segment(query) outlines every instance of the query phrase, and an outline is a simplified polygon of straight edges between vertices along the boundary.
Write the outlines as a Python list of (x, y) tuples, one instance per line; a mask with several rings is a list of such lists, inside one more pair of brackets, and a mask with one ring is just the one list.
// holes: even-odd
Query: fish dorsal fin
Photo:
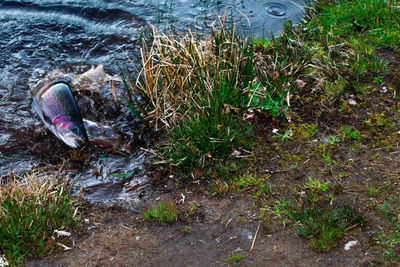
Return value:
[(37, 98), (40, 99), (42, 96), (44, 94), (53, 86), (60, 83), (66, 84), (70, 89), (70, 85), (68, 81), (62, 80), (56, 80), (52, 82), (47, 85), (43, 88), (39, 90)]

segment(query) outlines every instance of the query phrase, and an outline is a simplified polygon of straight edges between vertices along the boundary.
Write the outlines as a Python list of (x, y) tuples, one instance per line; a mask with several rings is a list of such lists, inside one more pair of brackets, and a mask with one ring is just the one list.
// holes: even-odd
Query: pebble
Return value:
[(350, 106), (351, 105), (356, 105), (357, 103), (355, 100), (351, 99), (349, 101)]
[(387, 92), (387, 88), (388, 87), (385, 86), (381, 87), (379, 91), (382, 93), (386, 93)]
[(358, 241), (352, 240), (354, 241), (350, 241), (345, 244), (344, 249), (347, 250), (345, 251), (350, 250), (350, 248), (358, 244)]
[(0, 256), (0, 267), (2, 267), (9, 266), (9, 262), (7, 260), (4, 255), (2, 256)]
[(69, 232), (64, 231), (60, 230), (54, 230), (54, 232), (58, 237), (63, 236), (71, 236), (71, 233)]

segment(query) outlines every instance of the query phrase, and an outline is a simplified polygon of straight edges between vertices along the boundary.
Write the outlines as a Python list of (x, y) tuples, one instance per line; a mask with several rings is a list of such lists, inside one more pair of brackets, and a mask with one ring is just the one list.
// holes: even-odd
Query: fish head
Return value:
[(69, 146), (73, 148), (78, 148), (87, 142), (88, 139), (83, 123), (75, 122), (71, 121), (67, 116), (57, 116), (53, 121), (53, 125), (56, 136), (59, 138)]

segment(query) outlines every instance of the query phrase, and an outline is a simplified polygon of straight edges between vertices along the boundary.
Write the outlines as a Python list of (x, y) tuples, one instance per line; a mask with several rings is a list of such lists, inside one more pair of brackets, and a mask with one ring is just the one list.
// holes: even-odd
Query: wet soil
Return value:
[[(351, 88), (335, 99), (326, 98), (317, 92), (304, 91), (293, 97), (292, 106), (292, 122), (288, 123), (283, 119), (273, 121), (259, 114), (253, 122), (257, 125), (258, 141), (251, 158), (244, 160), (243, 167), (250, 173), (264, 177), (272, 189), (270, 194), (263, 198), (253, 198), (251, 192), (240, 192), (228, 191), (219, 198), (212, 196), (207, 183), (178, 185), (160, 170), (164, 179), (148, 182), (155, 193), (129, 209), (117, 205), (105, 206), (86, 206), (83, 210), (83, 218), (89, 221), (84, 223), (80, 233), (63, 242), (72, 249), (39, 259), (29, 259), (25, 266), (224, 266), (231, 255), (241, 255), (245, 257), (235, 263), (245, 266), (368, 266), (374, 264), (392, 265), (394, 261), (382, 260), (385, 250), (377, 241), (390, 234), (399, 219), (400, 159), (399, 135), (400, 125), (399, 101), (400, 83), (398, 83), (400, 55), (392, 50), (379, 51), (382, 58), (387, 59), (390, 70), (381, 85), (370, 84), (364, 92), (354, 92)], [(357, 225), (347, 230), (345, 238), (334, 248), (325, 253), (310, 249), (310, 241), (299, 236), (295, 229), (279, 220), (273, 212), (273, 203), (283, 197), (292, 198), (300, 197), (292, 191), (307, 182), (309, 178), (316, 178), (329, 183), (336, 188), (334, 198), (336, 202), (352, 204), (361, 208), (368, 221), (363, 225)], [(164, 226), (149, 222), (143, 223), (141, 213), (150, 206), (164, 200), (176, 202), (181, 215), (180, 221)], [(359, 132), (360, 139), (343, 136), (341, 128), (346, 125), (356, 128)], [(390, 200), (393, 216), (387, 216), (380, 208)], [(280, 133), (291, 130), (292, 136), (285, 138), (281, 135), (271, 133), (276, 127)], [(344, 244), (355, 239), (359, 243), (349, 250), (344, 250)], [(332, 136), (340, 137), (341, 141), (330, 142)], [(392, 251), (398, 255), (399, 249), (394, 247)], [(182, 193), (186, 198), (182, 204)]]
[[(307, 240), (300, 239), (292, 229), (277, 226), (272, 229), (265, 227), (260, 227), (253, 250), (249, 252), (258, 226), (257, 212), (251, 208), (254, 201), (248, 198), (240, 199), (234, 198), (216, 199), (200, 194), (186, 194), (189, 203), (199, 205), (203, 212), (194, 217), (192, 222), (188, 223), (179, 222), (169, 226), (159, 226), (152, 224), (143, 224), (138, 213), (112, 208), (92, 208), (87, 216), (91, 222), (85, 225), (86, 235), (79, 237), (75, 237), (73, 249), (44, 259), (29, 261), (25, 266), (218, 266), (225, 265), (226, 258), (233, 254), (240, 254), (245, 256), (242, 266), (304, 266), (308, 265), (315, 266), (339, 265), (352, 266), (357, 266), (365, 260), (368, 251), (361, 247), (356, 248), (350, 252), (345, 252), (341, 247), (328, 254), (323, 254), (310, 250)], [(163, 196), (169, 198), (170, 194)]]

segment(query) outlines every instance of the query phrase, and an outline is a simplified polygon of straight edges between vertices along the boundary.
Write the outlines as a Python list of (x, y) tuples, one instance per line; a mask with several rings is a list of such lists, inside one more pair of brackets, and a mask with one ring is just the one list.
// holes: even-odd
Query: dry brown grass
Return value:
[[(239, 90), (242, 94), (249, 88), (239, 88), (241, 84), (239, 70), (242, 66), (246, 56), (243, 47), (244, 41), (236, 37), (234, 30), (228, 30), (221, 21), (221, 27), (213, 30), (211, 35), (203, 35), (190, 31), (181, 37), (175, 35), (171, 33), (167, 35), (158, 31), (155, 27), (152, 27), (154, 40), (150, 48), (144, 40), (141, 52), (141, 60), (142, 68), (136, 81), (130, 81), (128, 88), (132, 95), (139, 94), (143, 100), (147, 101), (148, 108), (144, 114), (146, 119), (156, 122), (156, 129), (166, 126), (168, 127), (176, 124), (176, 122), (183, 119), (192, 112), (193, 108), (200, 110), (211, 105), (214, 101), (215, 90), (220, 90), (226, 80), (236, 79), (229, 90), (234, 91)], [(162, 126), (158, 125), (158, 121), (162, 121)]]

